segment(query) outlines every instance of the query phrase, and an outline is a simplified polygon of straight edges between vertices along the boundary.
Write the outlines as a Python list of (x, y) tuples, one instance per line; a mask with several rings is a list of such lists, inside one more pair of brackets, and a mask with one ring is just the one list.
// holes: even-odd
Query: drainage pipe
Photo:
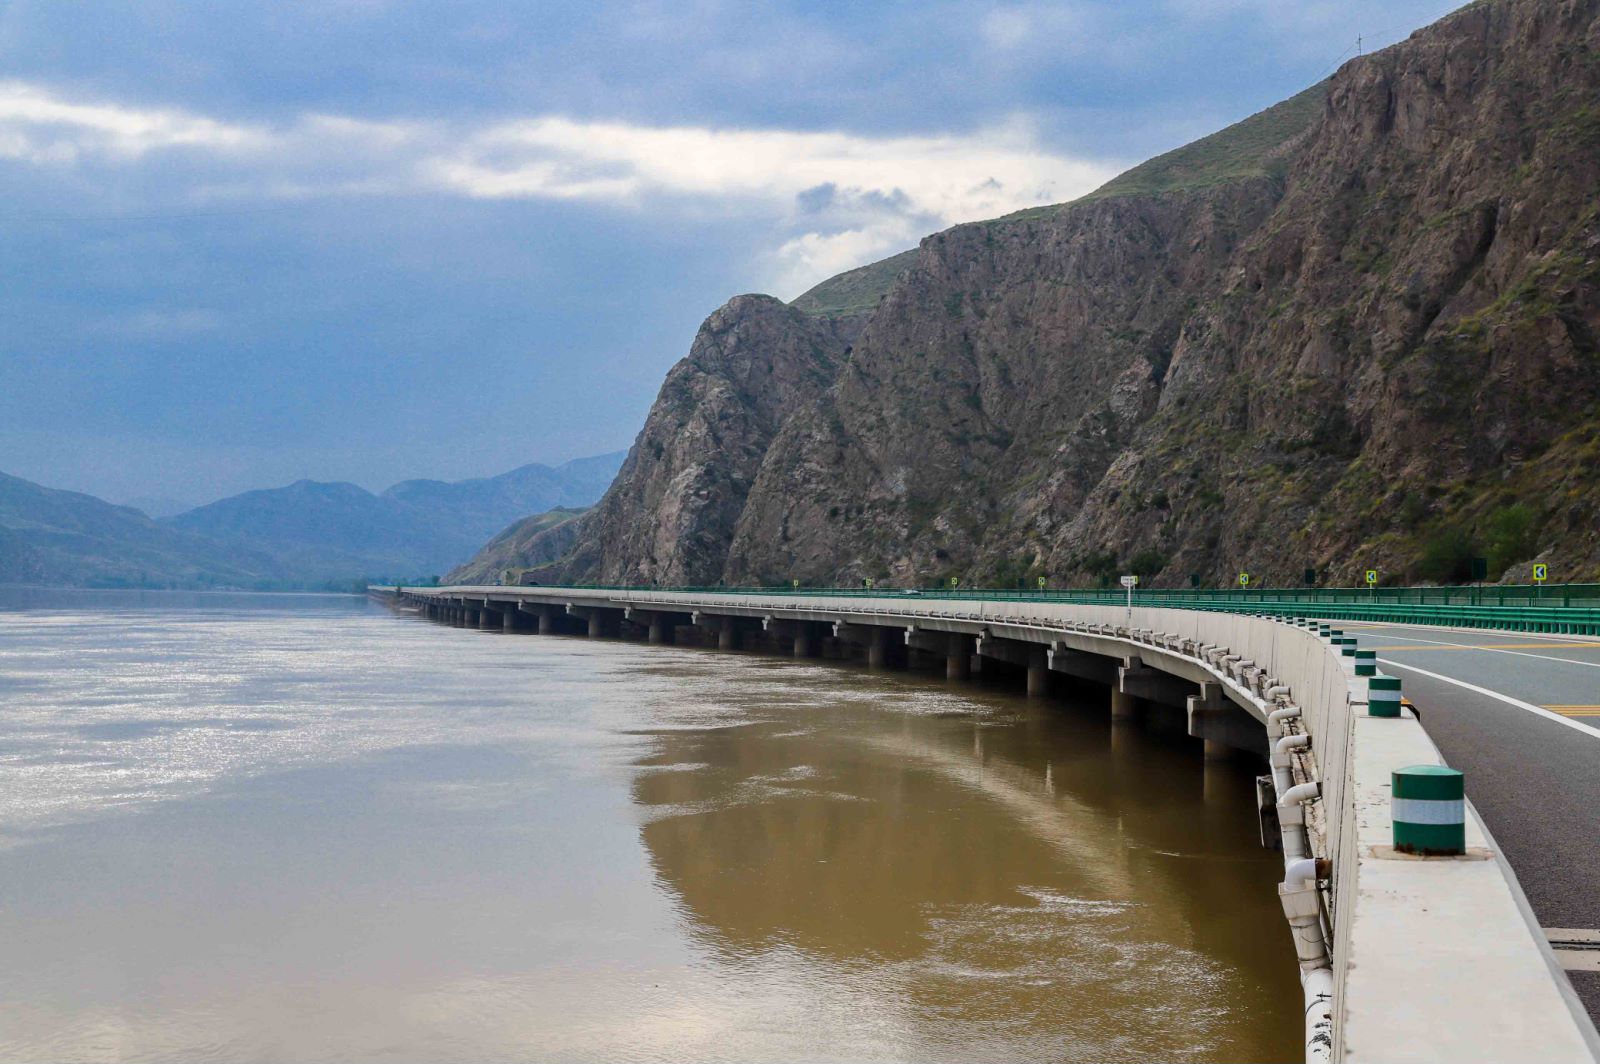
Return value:
[(1300, 718), (1301, 710), (1298, 706), (1288, 705), (1270, 712), (1267, 721), (1267, 729), (1269, 738), (1275, 741), (1284, 736), (1286, 721)]
[(1305, 1031), (1307, 1061), (1326, 1061), (1331, 1054), (1333, 976), (1321, 920), (1320, 901), (1317, 880), (1327, 873), (1327, 862), (1307, 858), (1287, 860), (1285, 878), (1280, 887), (1280, 898), (1293, 932), (1300, 967), (1305, 1007)]

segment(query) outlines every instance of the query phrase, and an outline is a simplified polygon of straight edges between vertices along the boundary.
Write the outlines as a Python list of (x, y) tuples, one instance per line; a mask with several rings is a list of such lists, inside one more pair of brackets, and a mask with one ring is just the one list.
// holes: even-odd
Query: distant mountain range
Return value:
[(425, 579), (465, 562), (484, 542), (532, 513), (587, 507), (603, 494), (625, 455), (619, 452), (551, 466), (531, 464), (495, 477), (455, 482), (416, 480), (400, 482), (378, 496), (354, 484), (301, 481), (283, 488), (247, 492), (156, 521), (134, 507), (114, 505), (86, 494), (49, 488), (0, 473), (0, 582), (98, 586), (144, 586), (302, 588), (344, 586), (363, 579)]

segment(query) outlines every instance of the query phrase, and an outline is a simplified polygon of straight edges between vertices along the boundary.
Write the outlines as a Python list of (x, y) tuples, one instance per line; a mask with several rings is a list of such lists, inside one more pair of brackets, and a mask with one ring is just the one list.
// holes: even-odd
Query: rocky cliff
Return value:
[(670, 371), (644, 426), (608, 493), (581, 521), (579, 544), (556, 574), (569, 581), (617, 583), (711, 584), (722, 578), (732, 534), (772, 439), (787, 420), (819, 399), (833, 383), (864, 316), (829, 304), (811, 313), (759, 294), (732, 298), (703, 323), (687, 357)]
[(1539, 555), (1563, 578), (1600, 576), (1600, 223), (1600, 0), (1482, 0), (1387, 50), (1349, 62), (1329, 81), (1240, 124), (1133, 170), (1084, 200), (940, 232), (907, 256), (836, 279), (793, 304), (742, 296), (714, 314), (668, 381), (614, 487), (580, 529), (581, 545), (558, 569), (566, 579), (677, 583), (891, 580), (1085, 580), (1132, 568), (1164, 584), (1250, 571), (1260, 580), (1295, 583), (1306, 566), (1338, 579), (1375, 566), (1389, 579), (1455, 579), (1479, 552), (1511, 574)]

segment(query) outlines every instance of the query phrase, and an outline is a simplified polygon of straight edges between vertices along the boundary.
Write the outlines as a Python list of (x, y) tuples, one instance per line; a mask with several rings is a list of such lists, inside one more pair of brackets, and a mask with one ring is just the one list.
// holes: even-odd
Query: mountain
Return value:
[(161, 525), (134, 508), (113, 505), (85, 494), (48, 488), (0, 473), (0, 582), (93, 586), (254, 586), (280, 578), (275, 560), (260, 551), (219, 543), (199, 535)]
[(283, 488), (246, 492), (167, 519), (167, 525), (227, 542), (247, 544), (278, 559), (283, 570), (298, 579), (315, 582), (372, 575), (408, 579), (443, 572), (471, 557), (478, 546), (516, 519), (562, 506), (591, 505), (604, 491), (623, 456), (617, 453), (572, 461), (559, 466), (529, 465), (495, 477), (449, 483), (430, 480), (405, 481), (377, 496), (353, 484), (301, 481)]
[(515, 522), (484, 546), (468, 563), (453, 570), (443, 578), (446, 584), (499, 584), (507, 568), (536, 568), (556, 562), (570, 552), (577, 543), (578, 518), (586, 511), (580, 509), (559, 508), (546, 513), (534, 515)]
[(529, 465), (497, 477), (453, 483), (414, 480), (398, 484), (379, 497), (354, 484), (301, 481), (283, 488), (248, 492), (157, 522), (134, 508), (0, 474), (0, 583), (31, 583), (82, 586), (301, 588), (342, 587), (366, 578), (414, 580), (442, 572), (470, 557), (478, 544), (527, 512), (575, 515), (555, 508), (588, 505), (601, 495), (623, 456), (617, 453), (572, 461), (556, 467)]
[(611, 491), (576, 524), (577, 544), (555, 569), (566, 580), (637, 583), (932, 581), (1090, 580), (1133, 569), (1158, 584), (1225, 581), (1241, 569), (1268, 583), (1297, 583), (1306, 566), (1337, 580), (1377, 567), (1387, 579), (1460, 579), (1478, 553), (1511, 575), (1542, 557), (1565, 579), (1600, 577), (1600, 147), (1600, 0), (1479, 0), (1391, 48), (1347, 62), (1330, 80), (1225, 130), (1135, 168), (1080, 201), (956, 227), (925, 239), (915, 251), (833, 279), (792, 303), (742, 295), (714, 313), (665, 384)]
[(124, 499), (120, 505), (132, 507), (157, 520), (178, 514), (194, 508), (194, 501), (184, 501), (168, 496), (138, 496)]

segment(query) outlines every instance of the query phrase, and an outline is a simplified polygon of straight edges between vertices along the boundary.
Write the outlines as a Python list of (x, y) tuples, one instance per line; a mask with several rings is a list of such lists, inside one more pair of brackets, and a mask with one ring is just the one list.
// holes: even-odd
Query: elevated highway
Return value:
[[(1575, 635), (1507, 638), (1507, 632), (1361, 622), (1318, 623), (1312, 605), (1174, 608), (1017, 596), (626, 589), (486, 586), (373, 590), (440, 621), (499, 631), (557, 632), (859, 659), (874, 667), (939, 667), (954, 681), (984, 669), (1013, 670), (1042, 696), (1060, 674), (1099, 687), (1113, 719), (1144, 713), (1177, 713), (1208, 758), (1246, 751), (1271, 769), (1261, 777), (1264, 836), (1278, 840), (1285, 854), (1284, 907), (1300, 962), (1307, 1009), (1307, 1058), (1316, 1060), (1596, 1060), (1600, 1045), (1584, 1002), (1595, 1003), (1581, 940), (1553, 953), (1541, 929), (1555, 927), (1570, 938), (1600, 926), (1588, 894), (1593, 857), (1566, 858), (1594, 839), (1592, 742), (1600, 738), (1600, 707), (1585, 717), (1600, 641)], [(1467, 772), (1466, 852), (1458, 857), (1418, 857), (1395, 851), (1390, 786), (1393, 770), (1445, 761)], [(1380, 713), (1399, 676), (1439, 747), (1411, 711)], [(1562, 970), (1578, 969), (1582, 1001)], [(1386, 677), (1368, 677), (1375, 658)]]
[(1474, 802), (1518, 876), (1535, 914), (1559, 945), (1558, 954), (1591, 1016), (1600, 1019), (1600, 874), (1600, 638), (1410, 625), (1345, 625), (1388, 671), (1400, 676), (1428, 732), (1450, 764), (1466, 772)]

